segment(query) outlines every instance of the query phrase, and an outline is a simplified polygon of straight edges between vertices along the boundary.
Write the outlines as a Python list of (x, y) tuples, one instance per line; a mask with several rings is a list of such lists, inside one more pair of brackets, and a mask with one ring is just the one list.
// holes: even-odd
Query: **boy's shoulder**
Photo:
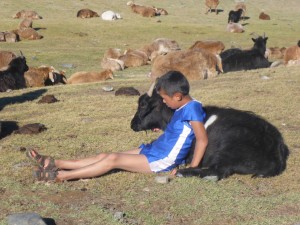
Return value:
[(202, 103), (199, 101), (195, 99), (194, 99), (191, 101), (187, 104), (186, 103), (187, 108), (199, 107), (202, 108)]

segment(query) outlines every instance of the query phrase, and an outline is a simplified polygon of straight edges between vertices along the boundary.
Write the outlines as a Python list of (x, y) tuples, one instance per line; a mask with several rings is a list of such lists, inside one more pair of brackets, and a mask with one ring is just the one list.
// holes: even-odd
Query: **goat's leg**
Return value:
[(195, 168), (190, 168), (180, 169), (176, 172), (176, 176), (179, 177), (190, 177), (195, 176), (203, 178), (203, 177), (212, 176), (217, 176), (219, 180), (218, 172), (212, 169), (207, 168), (203, 169), (198, 167)]

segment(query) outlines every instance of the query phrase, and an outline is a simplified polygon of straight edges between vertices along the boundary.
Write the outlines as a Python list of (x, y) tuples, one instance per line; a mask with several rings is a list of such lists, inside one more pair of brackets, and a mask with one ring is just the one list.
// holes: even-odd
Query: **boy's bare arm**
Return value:
[(203, 123), (196, 121), (192, 121), (190, 122), (195, 134), (196, 141), (194, 153), (192, 161), (190, 165), (190, 167), (197, 167), (201, 161), (205, 152), (208, 142), (207, 134), (205, 129)]

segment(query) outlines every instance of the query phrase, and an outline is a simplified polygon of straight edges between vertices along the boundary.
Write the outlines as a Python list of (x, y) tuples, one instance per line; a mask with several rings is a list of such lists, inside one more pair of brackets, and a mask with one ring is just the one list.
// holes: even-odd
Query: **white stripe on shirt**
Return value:
[(162, 159), (152, 162), (149, 164), (152, 171), (156, 172), (159, 171), (163, 170), (170, 166), (174, 164), (177, 157), (177, 156), (182, 148), (183, 144), (185, 143), (186, 139), (189, 134), (191, 130), (191, 128), (185, 125), (184, 126), (183, 130), (174, 146), (173, 147), (168, 156)]

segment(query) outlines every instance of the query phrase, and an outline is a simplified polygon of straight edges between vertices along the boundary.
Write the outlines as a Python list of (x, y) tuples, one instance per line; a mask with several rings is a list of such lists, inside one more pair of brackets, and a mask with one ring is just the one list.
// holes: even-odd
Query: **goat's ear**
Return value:
[(252, 38), (252, 39), (255, 44), (256, 40), (256, 39)]
[(267, 41), (268, 39), (268, 37), (265, 37), (264, 40)]

